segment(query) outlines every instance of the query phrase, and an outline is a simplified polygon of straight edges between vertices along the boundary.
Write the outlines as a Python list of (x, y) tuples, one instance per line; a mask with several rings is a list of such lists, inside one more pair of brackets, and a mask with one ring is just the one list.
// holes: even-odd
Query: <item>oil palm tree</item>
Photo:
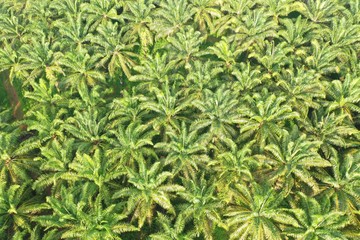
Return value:
[(214, 18), (218, 18), (222, 15), (217, 3), (216, 4), (216, 0), (192, 0), (191, 3), (192, 7), (194, 10), (194, 16), (193, 18), (198, 27), (201, 32), (212, 32), (214, 28)]
[(150, 25), (153, 21), (152, 17), (155, 7), (152, 3), (145, 0), (140, 0), (142, 1), (138, 1), (132, 2), (130, 1), (125, 3), (128, 10), (124, 12), (121, 16), (126, 21), (128, 30), (126, 32), (125, 37), (133, 41), (137, 41), (138, 38), (144, 51), (149, 46), (153, 45), (153, 34), (150, 29)]
[(197, 131), (189, 131), (189, 127), (187, 126), (185, 122), (181, 122), (181, 128), (178, 130), (169, 130), (165, 133), (169, 136), (169, 142), (161, 142), (157, 143), (154, 147), (159, 149), (163, 152), (167, 153), (165, 161), (165, 165), (170, 165), (172, 169), (173, 174), (176, 176), (181, 174), (187, 179), (194, 178), (196, 174), (199, 170), (199, 166), (206, 164), (208, 160), (208, 156), (206, 153), (206, 147), (201, 144), (201, 137)]
[(283, 184), (282, 188), (293, 188), (292, 184), (298, 185), (300, 183), (306, 184), (312, 188), (315, 193), (319, 191), (319, 187), (310, 170), (311, 167), (318, 168), (330, 167), (331, 163), (321, 157), (317, 152), (317, 151), (320, 146), (321, 142), (312, 141), (308, 141), (305, 134), (300, 134), (297, 128), (293, 128), (290, 132), (283, 132), (281, 140), (277, 143), (268, 144), (265, 148), (266, 163), (272, 166), (267, 180), (271, 182), (279, 181)]
[(111, 76), (114, 76), (120, 69), (128, 79), (131, 75), (131, 68), (136, 65), (134, 59), (138, 56), (133, 50), (136, 43), (131, 43), (130, 40), (126, 34), (124, 28), (119, 29), (118, 23), (107, 22), (106, 24), (102, 24), (97, 28), (97, 32), (96, 36), (90, 35), (89, 38), (92, 43), (98, 46), (100, 61), (96, 66), (102, 66), (106, 68)]
[(330, 199), (333, 206), (334, 206), (334, 210), (339, 211), (346, 212), (352, 215), (352, 220), (355, 224), (359, 222), (354, 213), (358, 209), (359, 205), (356, 199), (358, 199), (360, 195), (358, 187), (360, 183), (360, 177), (359, 173), (360, 163), (358, 159), (359, 152), (355, 150), (350, 150), (344, 153), (340, 153), (333, 149), (330, 161), (332, 164), (332, 172), (328, 172), (324, 169), (319, 169), (319, 173), (314, 173), (314, 176), (321, 181), (321, 196), (325, 197)]
[(346, 114), (351, 121), (354, 114), (360, 112), (360, 107), (357, 105), (360, 100), (360, 89), (359, 87), (360, 81), (358, 77), (347, 74), (344, 80), (345, 81), (335, 80), (330, 83), (326, 85), (327, 89), (327, 93), (332, 101), (328, 103), (328, 109), (330, 112), (334, 111), (338, 111), (342, 114)]
[(286, 208), (283, 206), (286, 195), (286, 191), (277, 192), (265, 184), (259, 184), (253, 181), (250, 188), (245, 185), (237, 184), (233, 187), (234, 197), (233, 203), (230, 204), (225, 215), (227, 217), (226, 222), (230, 230), (230, 239), (282, 239), (281, 235), (283, 226), (289, 225), (292, 226), (299, 226), (296, 220), (288, 213)]
[(31, 230), (33, 225), (31, 221), (33, 216), (39, 212), (47, 206), (41, 203), (41, 198), (34, 195), (30, 187), (28, 182), (21, 185), (13, 185), (2, 182), (0, 185), (0, 225), (1, 223), (0, 232), (1, 236), (5, 238), (11, 238), (15, 232), (25, 230), (28, 234)]
[(136, 231), (139, 229), (122, 220), (127, 216), (126, 215), (120, 214), (121, 208), (119, 204), (112, 204), (104, 207), (100, 196), (96, 196), (95, 200), (90, 200), (89, 207), (86, 207), (86, 202), (81, 197), (77, 196), (70, 192), (65, 191), (64, 187), (61, 190), (60, 198), (52, 197), (47, 197), (48, 208), (52, 214), (39, 216), (34, 220), (41, 225), (50, 229), (54, 229), (61, 233), (61, 239), (71, 239), (75, 238), (84, 239), (114, 239), (121, 240), (121, 233)]
[(240, 115), (238, 111), (239, 105), (238, 97), (236, 93), (234, 93), (225, 87), (223, 84), (215, 93), (207, 89), (204, 90), (203, 98), (193, 101), (194, 106), (201, 111), (200, 119), (192, 123), (191, 130), (198, 130), (206, 128), (212, 140), (216, 140), (218, 137), (220, 141), (225, 141), (230, 138), (236, 136), (236, 132), (234, 126), (240, 122)]
[(286, 98), (282, 96), (277, 96), (274, 94), (269, 95), (268, 90), (264, 89), (261, 94), (256, 92), (252, 97), (248, 96), (245, 98), (247, 105), (240, 109), (240, 115), (241, 113), (240, 129), (241, 139), (245, 139), (249, 137), (254, 136), (257, 141), (259, 141), (260, 147), (261, 148), (265, 147), (265, 143), (268, 138), (275, 138), (281, 134), (281, 128), (286, 120), (295, 119), (299, 117), (298, 113), (292, 111), (291, 106), (285, 104)]
[(143, 158), (137, 161), (138, 165), (138, 169), (126, 168), (127, 172), (129, 186), (115, 192), (112, 199), (127, 198), (127, 203), (125, 212), (128, 214), (132, 214), (132, 221), (138, 219), (138, 227), (142, 227), (146, 220), (149, 225), (154, 218), (154, 212), (157, 206), (165, 210), (168, 214), (176, 215), (175, 209), (171, 201), (171, 199), (174, 195), (184, 191), (185, 187), (175, 184), (168, 183), (168, 179), (174, 175), (167, 171), (162, 170), (161, 163), (157, 162), (148, 167)]
[(156, 18), (150, 27), (157, 32), (156, 37), (159, 38), (171, 35), (175, 33), (181, 29), (192, 17), (194, 13), (194, 10), (189, 3), (185, 0), (174, 1), (176, 0), (168, 0), (160, 2), (160, 8), (153, 14)]
[(110, 130), (110, 134), (115, 137), (108, 138), (109, 145), (109, 149), (107, 151), (107, 156), (115, 161), (118, 161), (118, 166), (123, 166), (134, 167), (137, 160), (142, 159), (148, 157), (156, 157), (154, 150), (152, 148), (153, 144), (152, 139), (156, 134), (156, 132), (152, 130), (146, 125), (139, 124), (139, 122), (132, 122), (127, 127), (120, 125), (114, 130)]
[(184, 199), (186, 203), (179, 205), (179, 218), (183, 218), (185, 223), (189, 222), (194, 225), (194, 229), (196, 237), (200, 237), (201, 236), (209, 240), (213, 239), (213, 232), (216, 226), (226, 229), (227, 227), (223, 222), (221, 216), (222, 213), (220, 212), (223, 205), (220, 199), (216, 197), (216, 190), (214, 182), (210, 180), (208, 182), (203, 175), (194, 179), (183, 180), (183, 184), (187, 191), (181, 192), (179, 193), (180, 197)]
[(299, 199), (295, 204), (299, 208), (289, 210), (294, 216), (298, 224), (294, 226), (290, 226), (284, 229), (284, 235), (300, 239), (318, 239), (322, 240), (329, 239), (347, 239), (342, 232), (345, 226), (349, 225), (350, 223), (349, 219), (345, 212), (338, 211), (332, 210), (328, 198), (322, 198), (321, 200), (317, 200), (302, 193), (298, 193)]

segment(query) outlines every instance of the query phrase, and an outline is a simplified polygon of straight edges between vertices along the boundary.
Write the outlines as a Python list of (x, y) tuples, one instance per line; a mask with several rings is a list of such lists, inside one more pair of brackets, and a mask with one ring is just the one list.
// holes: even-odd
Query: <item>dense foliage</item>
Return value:
[(208, 239), (302, 239), (311, 240), (360, 239), (360, 0), (42, 0), (0, 0), (0, 239), (155, 239), (165, 240)]

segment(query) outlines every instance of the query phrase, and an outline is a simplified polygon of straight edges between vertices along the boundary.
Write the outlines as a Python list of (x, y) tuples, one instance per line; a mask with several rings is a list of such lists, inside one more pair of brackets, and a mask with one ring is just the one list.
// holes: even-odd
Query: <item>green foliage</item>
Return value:
[(171, 240), (230, 239), (287, 240), (360, 239), (360, 64), (360, 0), (52, 0), (0, 0), (0, 239), (54, 240), (59, 239), (167, 239)]

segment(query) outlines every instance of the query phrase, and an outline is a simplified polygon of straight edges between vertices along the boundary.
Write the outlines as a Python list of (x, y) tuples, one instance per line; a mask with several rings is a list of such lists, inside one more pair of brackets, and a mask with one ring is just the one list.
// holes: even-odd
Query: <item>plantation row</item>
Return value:
[(41, 0), (0, 0), (0, 239), (48, 240), (63, 239), (121, 239), (188, 240), (192, 239), (307, 240), (355, 240), (360, 238), (360, 0)]

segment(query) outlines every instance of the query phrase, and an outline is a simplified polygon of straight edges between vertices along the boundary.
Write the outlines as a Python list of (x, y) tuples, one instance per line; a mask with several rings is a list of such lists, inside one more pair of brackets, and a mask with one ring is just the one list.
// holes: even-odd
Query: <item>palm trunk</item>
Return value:
[(2, 79), (2, 83), (8, 99), (9, 103), (13, 110), (13, 117), (18, 120), (22, 119), (24, 115), (19, 97), (15, 88), (11, 83), (9, 77), (8, 79), (9, 74), (8, 71), (5, 71), (1, 73), (0, 78)]

